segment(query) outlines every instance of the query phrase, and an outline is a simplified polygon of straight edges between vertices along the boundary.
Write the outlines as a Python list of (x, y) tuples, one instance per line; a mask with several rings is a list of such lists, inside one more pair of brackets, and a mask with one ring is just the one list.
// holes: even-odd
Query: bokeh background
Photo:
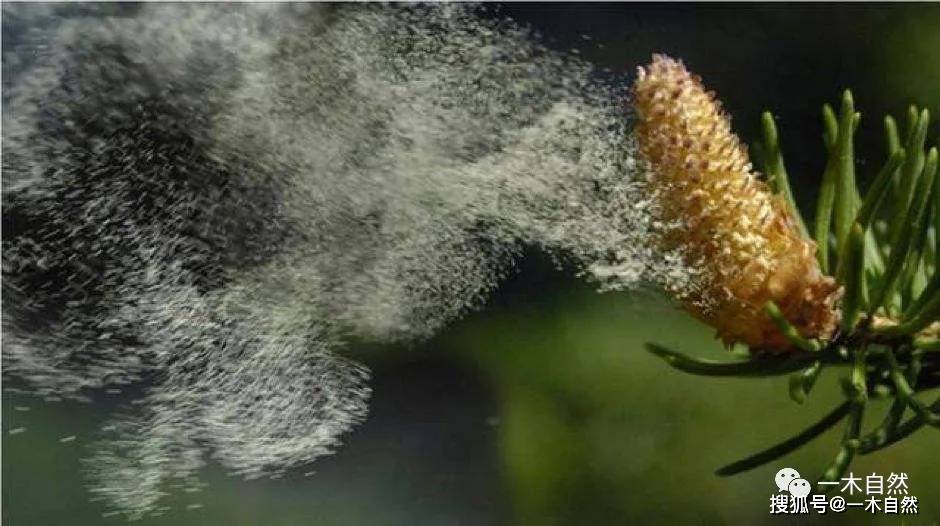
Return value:
[[(174, 509), (143, 524), (213, 525), (502, 524), (757, 524), (789, 521), (851, 524), (900, 522), (900, 518), (872, 517), (859, 510), (801, 520), (769, 516), (773, 472), (789, 465), (813, 480), (834, 456), (841, 430), (834, 430), (779, 462), (729, 479), (714, 476), (714, 469), (804, 428), (837, 402), (836, 371), (826, 371), (805, 406), (788, 400), (786, 379), (703, 379), (675, 372), (644, 351), (643, 342), (652, 341), (702, 356), (727, 357), (708, 328), (696, 323), (653, 290), (601, 294), (576, 278), (574, 269), (559, 268), (534, 249), (482, 310), (472, 314), (429, 341), (410, 347), (353, 349), (372, 370), (374, 392), (370, 419), (349, 435), (338, 453), (276, 480), (244, 481), (210, 468), (203, 491), (173, 496)], [(913, 101), (940, 112), (940, 4), (733, 4), (528, 4), (486, 5), (483, 16), (506, 16), (533, 27), (549, 47), (578, 54), (615, 74), (629, 74), (655, 51), (680, 57), (720, 95), (745, 142), (757, 138), (760, 111), (770, 108), (777, 117), (794, 190), (803, 209), (810, 210), (823, 163), (819, 107), (850, 86), (863, 116), (858, 148), (860, 179), (865, 182), (883, 159), (881, 120), (886, 111), (901, 117)], [(50, 403), (7, 393), (3, 395), (2, 504), (3, 525), (124, 524), (121, 517), (104, 517), (83, 486), (79, 464), (95, 431), (119, 402), (104, 396), (94, 404)], [(881, 453), (858, 459), (852, 469), (858, 474), (906, 472), (921, 504), (920, 515), (904, 517), (903, 524), (937, 524), (940, 519), (940, 451), (937, 433), (929, 429)], [(3, 21), (3, 45), (13, 43), (20, 29)]]

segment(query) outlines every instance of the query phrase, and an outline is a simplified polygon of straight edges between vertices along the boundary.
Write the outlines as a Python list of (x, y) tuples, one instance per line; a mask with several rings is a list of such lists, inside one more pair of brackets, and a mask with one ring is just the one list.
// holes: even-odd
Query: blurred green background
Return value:
[[(244, 481), (209, 468), (204, 492), (173, 495), (173, 509), (142, 524), (225, 525), (464, 524), (749, 524), (795, 522), (851, 524), (901, 522), (899, 518), (873, 517), (859, 510), (801, 520), (768, 515), (773, 473), (786, 465), (813, 480), (834, 456), (841, 430), (834, 430), (777, 463), (731, 478), (717, 478), (713, 470), (802, 429), (835, 404), (837, 371), (827, 369), (807, 404), (801, 407), (788, 400), (786, 379), (707, 379), (676, 373), (642, 348), (650, 340), (701, 356), (727, 358), (708, 328), (698, 324), (652, 291), (599, 294), (534, 249), (487, 305), (428, 342), (413, 347), (354, 349), (354, 353), (372, 368), (374, 394), (370, 419), (348, 436), (339, 452), (277, 480)], [(487, 7), (487, 16), (509, 16), (536, 29), (549, 47), (577, 52), (600, 67), (627, 74), (657, 51), (680, 57), (720, 95), (745, 141), (755, 138), (760, 110), (771, 109), (777, 115), (797, 199), (808, 210), (823, 163), (819, 109), (823, 102), (836, 100), (842, 88), (851, 86), (863, 115), (859, 151), (862, 182), (882, 161), (881, 118), (888, 110), (899, 117), (914, 100), (940, 113), (940, 4), (896, 5), (510, 4)], [(118, 404), (47, 403), (8, 393), (3, 396), (3, 525), (124, 524), (123, 518), (102, 516), (103, 506), (89, 501), (78, 465), (96, 431)], [(858, 474), (906, 472), (921, 508), (919, 516), (905, 516), (903, 524), (937, 524), (940, 519), (940, 462), (938, 434), (929, 429), (881, 453), (858, 459), (851, 469)]]

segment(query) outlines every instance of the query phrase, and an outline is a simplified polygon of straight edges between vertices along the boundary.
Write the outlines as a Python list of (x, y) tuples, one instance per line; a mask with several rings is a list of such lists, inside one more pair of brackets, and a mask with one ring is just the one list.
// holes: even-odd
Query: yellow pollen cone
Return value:
[(742, 343), (754, 349), (781, 351), (791, 347), (763, 310), (766, 303), (774, 300), (787, 320), (805, 337), (828, 339), (840, 321), (836, 305), (841, 292), (832, 278), (821, 273), (815, 257), (815, 243), (801, 236), (785, 200), (772, 194), (752, 168), (745, 148), (731, 129), (730, 119), (721, 111), (720, 102), (703, 87), (700, 78), (689, 73), (682, 63), (662, 55), (654, 55), (652, 63), (640, 71), (632, 92), (639, 121), (635, 129), (641, 155), (650, 167), (649, 182), (664, 226), (659, 240), (665, 250), (678, 250), (687, 264), (701, 270), (700, 286), (680, 298), (691, 313), (717, 329), (725, 344)]

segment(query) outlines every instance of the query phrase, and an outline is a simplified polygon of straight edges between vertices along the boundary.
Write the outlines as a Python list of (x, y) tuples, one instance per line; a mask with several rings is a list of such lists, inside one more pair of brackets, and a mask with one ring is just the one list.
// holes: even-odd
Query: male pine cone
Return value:
[(632, 92), (638, 119), (635, 131), (641, 155), (650, 167), (649, 181), (663, 226), (658, 239), (665, 250), (678, 250), (687, 264), (701, 270), (700, 285), (680, 298), (691, 313), (717, 329), (724, 344), (743, 343), (754, 349), (780, 351), (792, 348), (763, 309), (768, 301), (774, 301), (785, 317), (805, 338), (829, 339), (840, 321), (836, 306), (841, 292), (832, 278), (821, 273), (815, 257), (815, 243), (801, 236), (788, 205), (780, 196), (773, 195), (753, 171), (746, 152), (713, 93), (706, 92), (699, 77), (690, 74), (681, 62), (662, 55), (654, 55), (652, 64), (640, 69)]

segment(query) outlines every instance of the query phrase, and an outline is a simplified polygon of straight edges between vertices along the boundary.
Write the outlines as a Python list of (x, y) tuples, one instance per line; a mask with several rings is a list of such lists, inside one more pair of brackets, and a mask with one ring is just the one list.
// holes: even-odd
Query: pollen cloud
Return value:
[(117, 510), (136, 518), (159, 510), (168, 486), (198, 484), (198, 470), (210, 460), (246, 477), (271, 476), (329, 453), (368, 412), (368, 370), (343, 356), (348, 340), (385, 342), (421, 340), (482, 302), (525, 250), (540, 249), (602, 288), (628, 288), (646, 280), (686, 287), (691, 277), (679, 257), (655, 249), (649, 241), (652, 222), (624, 116), (623, 89), (601, 81), (588, 63), (542, 48), (525, 29), (503, 20), (480, 18), (471, 6), (217, 5), (150, 4), (103, 15), (108, 6), (82, 6), (85, 15), (62, 20), (56, 6), (4, 5), (4, 18), (20, 17), (34, 29), (4, 60), (5, 106), (3, 133), (3, 370), (20, 388), (51, 398), (84, 398), (102, 389), (139, 384), (145, 391), (105, 428), (87, 463), (91, 488)]

